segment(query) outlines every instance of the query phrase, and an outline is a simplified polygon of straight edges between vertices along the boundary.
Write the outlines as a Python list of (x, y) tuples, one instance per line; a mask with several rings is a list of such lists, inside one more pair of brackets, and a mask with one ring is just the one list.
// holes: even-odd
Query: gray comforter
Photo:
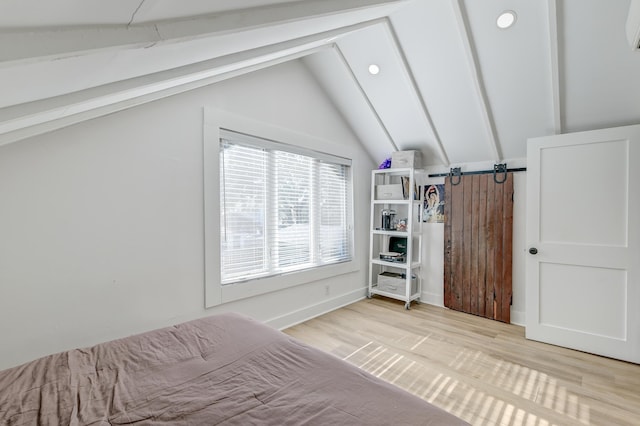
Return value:
[(236, 314), (222, 314), (86, 348), (51, 355), (11, 369), (0, 371), (0, 424), (17, 425), (114, 425), (129, 424), (152, 425), (404, 425), (456, 425), (465, 423), (428, 403), (331, 355), (315, 349), (258, 322)]

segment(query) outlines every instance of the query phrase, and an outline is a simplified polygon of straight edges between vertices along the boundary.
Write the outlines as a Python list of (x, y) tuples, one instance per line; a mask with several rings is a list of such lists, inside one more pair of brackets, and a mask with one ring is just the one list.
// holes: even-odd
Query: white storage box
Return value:
[(389, 184), (387, 185), (376, 185), (376, 200), (403, 200), (403, 190), (401, 184)]
[[(400, 295), (405, 295), (406, 283), (406, 279), (402, 277), (402, 275), (398, 273), (388, 272), (384, 272), (378, 275), (378, 279), (377, 290), (383, 291)], [(411, 280), (411, 296), (417, 292), (417, 280), (415, 276)]]
[(392, 153), (391, 162), (391, 168), (422, 168), (421, 155), (421, 151), (410, 150), (408, 151), (398, 151)]

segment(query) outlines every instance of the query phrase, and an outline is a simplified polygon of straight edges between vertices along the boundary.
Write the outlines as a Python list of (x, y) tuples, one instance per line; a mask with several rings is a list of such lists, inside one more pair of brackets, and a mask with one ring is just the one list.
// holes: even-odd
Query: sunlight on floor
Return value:
[[(430, 349), (425, 344), (431, 336), (418, 336), (412, 341), (398, 341), (398, 347), (387, 347), (370, 341), (343, 358), (372, 374), (401, 387), (425, 400), (461, 417), (466, 412), (478, 413), (476, 418), (466, 420), (476, 425), (543, 426), (550, 426), (558, 423), (528, 412), (519, 406), (519, 401), (526, 400), (573, 420), (577, 424), (590, 425), (590, 410), (588, 405), (580, 402), (579, 397), (569, 392), (559, 379), (540, 372), (532, 368), (503, 360), (482, 351), (471, 351), (460, 347), (449, 358), (447, 371), (455, 371), (460, 377), (438, 373), (438, 366), (432, 364), (424, 365), (408, 358), (405, 352), (418, 352)], [(482, 382), (484, 387), (488, 383), (497, 389), (496, 393), (504, 395), (501, 399), (486, 395), (469, 384), (469, 377)]]

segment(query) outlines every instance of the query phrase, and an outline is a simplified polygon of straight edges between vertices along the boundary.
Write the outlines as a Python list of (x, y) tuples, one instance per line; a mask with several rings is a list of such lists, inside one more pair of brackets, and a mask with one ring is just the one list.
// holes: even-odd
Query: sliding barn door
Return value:
[[(445, 194), (448, 199), (445, 208), (446, 221), (445, 228), (444, 303), (448, 308), (509, 323), (512, 291), (512, 233), (513, 211), (513, 174), (508, 172), (504, 183), (497, 183), (492, 174), (471, 175), (451, 178), (447, 177), (445, 181)], [(498, 174), (498, 180), (505, 179), (505, 174)]]

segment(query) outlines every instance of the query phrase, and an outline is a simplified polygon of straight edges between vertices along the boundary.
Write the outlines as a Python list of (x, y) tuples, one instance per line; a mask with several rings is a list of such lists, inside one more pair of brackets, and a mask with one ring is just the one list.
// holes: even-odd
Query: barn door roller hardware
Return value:
[[(500, 184), (505, 182), (507, 178), (507, 164), (505, 163), (503, 164), (496, 164), (494, 165), (493, 176), (494, 182)], [(498, 173), (503, 173), (503, 177), (500, 181), (498, 178)]]
[[(461, 180), (461, 175), (462, 175), (460, 166), (456, 168), (451, 168), (448, 176), (451, 178), (451, 184), (455, 186), (456, 185), (460, 184)], [(453, 180), (456, 175), (457, 177), (457, 181)]]
[(506, 181), (508, 172), (518, 172), (527, 171), (526, 167), (508, 169), (506, 163), (503, 164), (495, 164), (493, 170), (486, 170), (462, 172), (460, 167), (450, 168), (450, 172), (444, 173), (429, 174), (428, 178), (441, 177), (451, 177), (451, 184), (455, 186), (459, 184), (461, 180), (461, 176), (468, 175), (493, 174), (494, 181), (497, 183), (502, 183)]

